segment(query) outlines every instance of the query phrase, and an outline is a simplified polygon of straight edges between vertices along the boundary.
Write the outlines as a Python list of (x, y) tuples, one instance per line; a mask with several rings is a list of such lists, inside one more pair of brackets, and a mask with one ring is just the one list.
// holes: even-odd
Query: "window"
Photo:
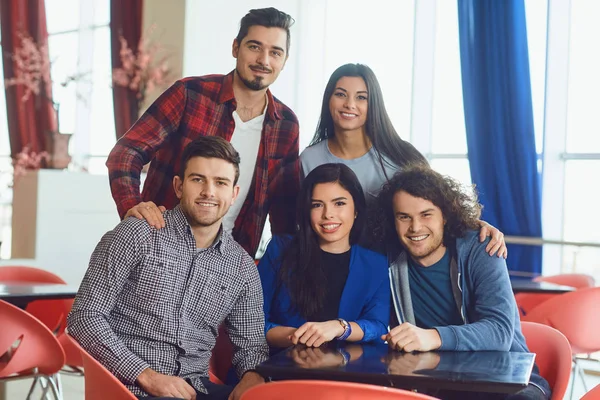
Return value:
[(111, 80), (111, 71), (109, 13), (109, 0), (94, 0), (90, 1), (76, 0), (46, 0), (46, 8), (49, 37), (49, 49), (52, 62), (53, 95), (59, 106), (59, 126), (61, 133), (73, 133), (70, 145), (70, 153), (76, 166), (87, 168), (91, 173), (106, 174), (105, 159), (115, 142)]

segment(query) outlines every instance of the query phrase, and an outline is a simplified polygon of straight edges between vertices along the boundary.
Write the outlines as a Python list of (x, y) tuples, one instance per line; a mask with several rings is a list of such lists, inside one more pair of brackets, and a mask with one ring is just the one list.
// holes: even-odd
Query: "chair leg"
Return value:
[(39, 382), (39, 377), (36, 376), (32, 384), (26, 397), (27, 400), (29, 400), (34, 391), (36, 387)]
[(583, 384), (584, 390), (586, 393), (588, 390), (587, 385), (585, 379), (585, 373), (583, 368), (576, 362), (575, 363), (576, 365)]
[(575, 359), (573, 359), (573, 363), (571, 371), (571, 388), (570, 392), (569, 399), (573, 399), (574, 388), (575, 386), (576, 380), (575, 382), (577, 363), (576, 365)]
[(58, 387), (52, 378), (50, 377), (48, 380), (49, 385), (48, 385), (51, 389), (54, 396), (56, 400), (62, 400), (62, 394), (59, 390)]
[(63, 394), (63, 390), (60, 373), (56, 373), (54, 376), (55, 381), (58, 392), (61, 398), (62, 398)]

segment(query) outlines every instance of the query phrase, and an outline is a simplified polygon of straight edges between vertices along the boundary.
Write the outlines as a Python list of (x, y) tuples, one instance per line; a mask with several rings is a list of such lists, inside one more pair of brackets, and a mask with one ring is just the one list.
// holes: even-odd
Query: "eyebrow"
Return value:
[[(331, 200), (331, 202), (335, 202), (341, 200), (347, 200), (347, 198), (345, 197), (339, 197)], [(325, 203), (324, 202), (323, 200), (315, 199), (311, 199), (312, 203), (313, 202)]]
[[(335, 90), (339, 90), (343, 91), (347, 93), (347, 90), (345, 88), (341, 87), (336, 87)], [(363, 93), (368, 94), (368, 91), (359, 91), (356, 93)]]
[[(246, 44), (252, 43), (257, 45), (261, 46), (265, 45), (263, 43), (257, 40), (251, 39), (246, 42)], [(273, 49), (280, 51), (284, 53), (285, 53), (285, 50), (282, 48), (278, 46), (272, 46)]]
[[(208, 177), (202, 174), (192, 172), (192, 173), (189, 174), (188, 177), (198, 177), (208, 179)], [(225, 181), (231, 182), (231, 179), (226, 177), (220, 177), (216, 176), (218, 177), (214, 177), (214, 180)]]
[[(427, 209), (418, 213), (420, 215), (426, 213), (436, 211), (432, 208), (428, 208), (430, 209)], [(402, 212), (401, 213), (400, 211), (395, 213), (396, 216), (411, 216), (410, 214)]]

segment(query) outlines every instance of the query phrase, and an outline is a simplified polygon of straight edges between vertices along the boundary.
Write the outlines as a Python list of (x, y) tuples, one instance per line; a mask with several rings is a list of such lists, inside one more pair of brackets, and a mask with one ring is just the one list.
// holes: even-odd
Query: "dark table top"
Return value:
[(0, 284), (0, 299), (15, 305), (21, 308), (25, 308), (27, 304), (33, 301), (38, 300), (71, 299), (74, 298), (78, 289), (71, 286), (60, 284), (48, 284), (17, 282), (4, 282)]
[(528, 280), (516, 279), (511, 279), (511, 283), (512, 287), (514, 293), (533, 293), (556, 294), (561, 294), (573, 291), (576, 289), (569, 286), (565, 286), (547, 282), (537, 282)]
[[(315, 349), (298, 346), (279, 352), (257, 367), (257, 371), (264, 377), (273, 380), (300, 379), (318, 379), (356, 382), (423, 391), (430, 389), (501, 393), (514, 393), (527, 386), (534, 363), (535, 355), (530, 353), (502, 352), (444, 352), (404, 353), (391, 350), (384, 344), (330, 344), (329, 346)], [(350, 355), (350, 361), (344, 365), (340, 349)]]

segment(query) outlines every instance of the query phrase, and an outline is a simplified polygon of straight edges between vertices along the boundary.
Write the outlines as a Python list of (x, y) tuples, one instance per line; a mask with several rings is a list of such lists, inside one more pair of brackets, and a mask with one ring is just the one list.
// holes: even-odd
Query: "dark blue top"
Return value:
[(418, 327), (426, 329), (430, 329), (437, 326), (462, 325), (463, 323), (459, 310), (453, 295), (450, 273), (450, 252), (447, 250), (443, 257), (436, 263), (428, 267), (419, 266), (411, 257), (408, 257), (408, 269), (410, 289), (415, 321)]
[[(350, 259), (348, 275), (339, 304), (337, 317), (357, 323), (364, 332), (363, 342), (381, 341), (380, 336), (387, 333), (390, 314), (390, 292), (387, 257), (354, 244), (350, 251)], [(265, 333), (276, 326), (285, 326), (298, 328), (307, 321), (296, 312), (291, 310), (291, 301), (288, 290), (283, 286), (278, 291), (277, 272), (281, 266), (280, 261), (281, 255), (289, 242), (289, 237), (275, 236), (270, 242), (265, 253), (259, 263), (258, 268), (263, 289), (265, 322)]]

